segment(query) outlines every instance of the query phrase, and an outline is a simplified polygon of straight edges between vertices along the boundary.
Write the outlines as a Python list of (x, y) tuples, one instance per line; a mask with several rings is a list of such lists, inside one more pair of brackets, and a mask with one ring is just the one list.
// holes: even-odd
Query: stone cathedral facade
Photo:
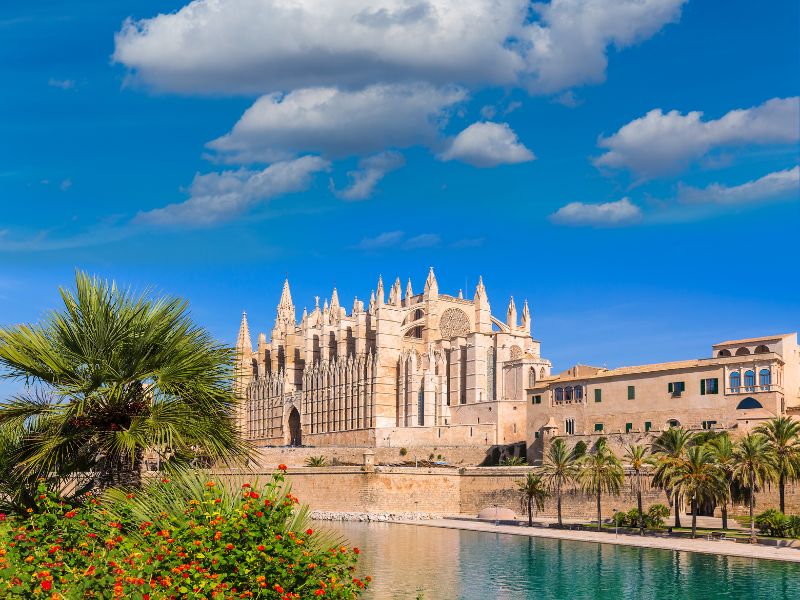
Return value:
[(367, 305), (356, 298), (349, 313), (340, 303), (336, 288), (320, 308), (318, 297), (311, 313), (304, 310), (298, 322), (288, 280), (284, 284), (270, 340), (261, 332), (253, 349), (246, 313), (242, 317), (237, 343), (237, 392), (245, 399), (239, 422), (247, 437), (258, 445), (361, 446), (443, 446), (508, 444), (526, 440), (526, 391), (550, 374), (551, 363), (540, 356), (540, 343), (531, 337), (531, 314), (526, 300), (519, 318), (512, 296), (503, 321), (493, 316), (482, 278), (471, 299), (441, 293), (432, 268), (420, 293), (414, 294), (410, 279), (403, 291), (398, 277), (386, 295), (381, 277)]

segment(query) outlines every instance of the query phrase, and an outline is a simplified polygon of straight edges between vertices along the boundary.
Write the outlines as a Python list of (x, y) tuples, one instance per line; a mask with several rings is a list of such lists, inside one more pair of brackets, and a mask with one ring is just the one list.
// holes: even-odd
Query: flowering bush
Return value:
[(136, 493), (114, 490), (99, 498), (88, 494), (83, 505), (71, 506), (47, 491), (45, 484), (40, 484), (36, 509), (28, 509), (28, 516), (0, 516), (0, 597), (65, 599), (126, 597), (132, 600), (258, 598), (283, 600), (357, 598), (368, 582), (354, 577), (358, 548), (350, 548), (332, 535), (307, 528), (307, 512), (283, 485), (283, 473), (279, 470), (265, 486), (245, 484), (237, 491), (198, 475), (186, 475), (153, 483)]

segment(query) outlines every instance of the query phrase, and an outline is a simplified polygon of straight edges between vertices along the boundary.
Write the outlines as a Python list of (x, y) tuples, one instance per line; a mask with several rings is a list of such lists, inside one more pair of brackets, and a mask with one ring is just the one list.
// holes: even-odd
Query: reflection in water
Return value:
[(359, 569), (363, 575), (370, 574), (374, 579), (366, 600), (415, 600), (420, 594), (426, 600), (618, 599), (744, 599), (768, 598), (772, 600), (800, 598), (800, 564), (630, 547), (383, 523), (325, 523), (326, 527), (337, 530), (362, 550)]

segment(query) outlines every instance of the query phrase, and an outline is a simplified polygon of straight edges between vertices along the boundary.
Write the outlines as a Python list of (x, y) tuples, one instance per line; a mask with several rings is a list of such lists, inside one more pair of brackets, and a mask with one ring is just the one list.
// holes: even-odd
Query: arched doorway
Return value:
[(302, 433), (301, 429), (300, 416), (297, 408), (292, 408), (288, 420), (290, 439), (289, 446), (302, 446)]

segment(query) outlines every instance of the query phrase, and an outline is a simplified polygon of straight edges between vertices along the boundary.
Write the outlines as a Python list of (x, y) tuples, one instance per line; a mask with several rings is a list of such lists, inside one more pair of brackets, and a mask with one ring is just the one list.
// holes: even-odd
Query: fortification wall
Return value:
[(361, 465), (365, 451), (374, 452), (375, 464), (393, 464), (418, 460), (429, 460), (432, 454), (434, 461), (444, 461), (453, 466), (475, 466), (481, 464), (486, 457), (489, 448), (482, 446), (457, 446), (431, 445), (427, 446), (408, 447), (404, 456), (401, 452), (402, 447), (341, 447), (337, 446), (315, 447), (263, 447), (258, 449), (260, 457), (258, 463), (259, 468), (268, 469), (273, 468), (279, 464), (284, 464), (290, 467), (298, 467), (305, 466), (306, 460), (312, 456), (323, 456), (332, 467), (338, 463)]
[[(373, 472), (367, 467), (328, 467), (320, 468), (290, 467), (287, 475), (294, 494), (313, 509), (346, 512), (399, 512), (403, 511), (426, 512), (441, 515), (475, 515), (483, 508), (497, 506), (522, 514), (517, 485), (530, 468), (524, 467), (427, 468), (399, 467), (377, 467)], [(571, 487), (565, 492), (562, 503), (562, 514), (568, 518), (593, 519), (596, 513), (595, 498)], [(627, 481), (619, 497), (604, 495), (602, 499), (603, 515), (608, 518), (614, 510), (627, 511), (636, 507), (636, 497)], [(217, 470), (217, 474), (234, 485), (257, 478), (265, 481), (271, 473), (267, 470), (255, 475), (246, 475), (239, 472)], [(756, 494), (756, 512), (777, 507), (777, 489), (772, 488)], [(800, 515), (800, 485), (787, 486), (787, 512)], [(668, 504), (664, 492), (645, 485), (643, 500), (645, 508), (655, 503)], [(549, 498), (541, 516), (556, 517), (555, 498)], [(747, 515), (747, 504), (731, 507), (730, 515)], [(688, 524), (688, 515), (683, 521)]]

